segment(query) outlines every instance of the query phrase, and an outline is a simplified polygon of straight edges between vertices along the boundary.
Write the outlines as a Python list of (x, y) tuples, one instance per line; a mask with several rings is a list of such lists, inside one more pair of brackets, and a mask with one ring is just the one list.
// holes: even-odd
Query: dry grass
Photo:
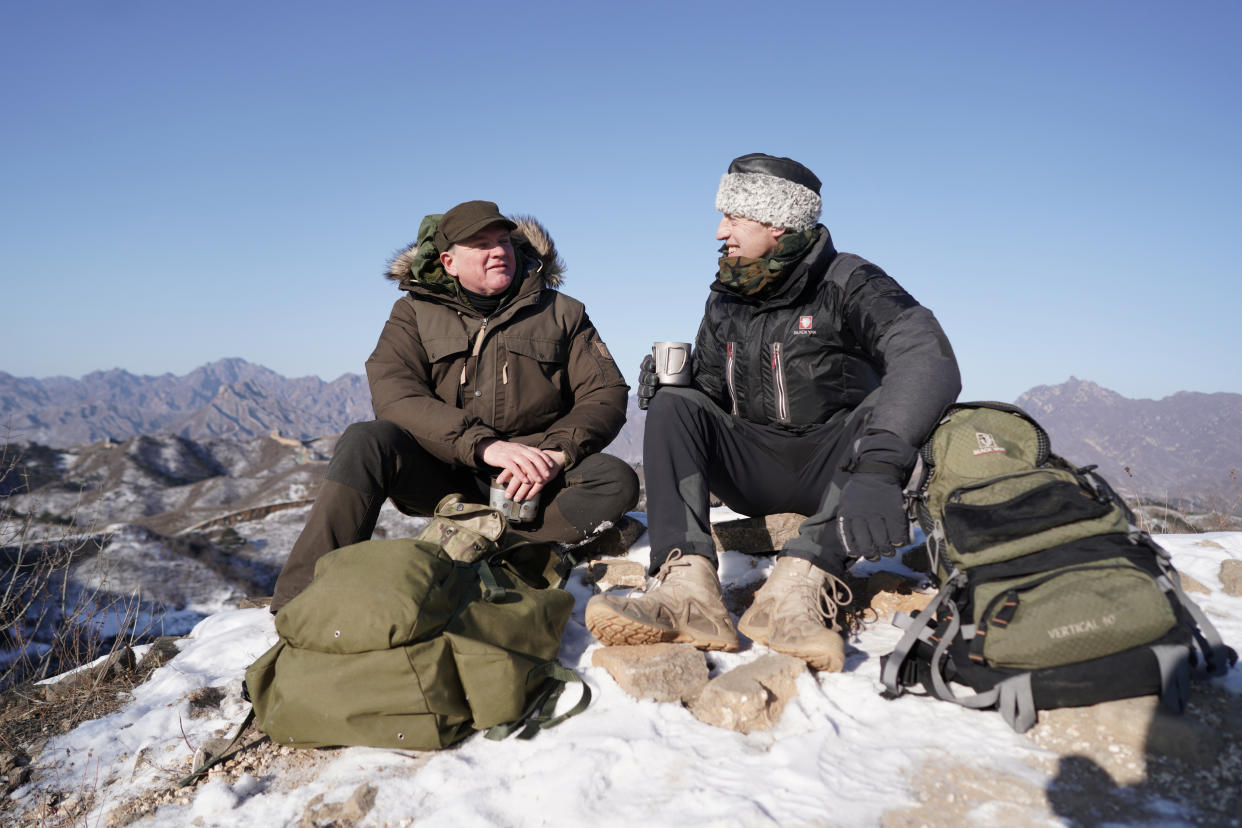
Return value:
[(108, 589), (107, 537), (90, 526), (78, 527), (73, 516), (50, 523), (39, 517), (40, 503), (36, 497), (26, 496), (21, 509), (9, 508), (15, 497), (31, 492), (31, 483), (20, 455), (9, 443), (0, 448), (0, 691), (52, 676), (114, 653), (149, 634), (159, 613), (144, 612), (138, 595), (117, 594)]
[[(47, 740), (84, 722), (113, 713), (130, 697), (130, 691), (177, 650), (167, 641), (155, 645), (139, 665), (130, 646), (148, 635), (159, 616), (143, 609), (138, 595), (117, 595), (108, 590), (106, 543), (91, 527), (78, 528), (72, 518), (52, 521), (39, 517), (38, 499), (26, 496), (20, 509), (9, 508), (14, 498), (30, 492), (32, 484), (19, 453), (6, 443), (0, 450), (0, 823), (8, 824), (13, 805), (7, 794), (29, 781), (32, 760), (38, 756)], [(74, 824), (62, 808), (39, 817), (38, 824)], [(39, 685), (40, 680), (94, 663), (53, 684)], [(72, 797), (76, 808), (84, 801), (81, 793)]]
[[(1242, 530), (1242, 484), (1237, 468), (1228, 471), (1228, 485), (1212, 495), (1200, 496), (1166, 493), (1162, 496), (1126, 497), (1136, 516), (1139, 528), (1151, 534), (1191, 534)], [(1129, 467), (1124, 467), (1128, 475), (1134, 477)]]
[(97, 666), (76, 673), (55, 684), (37, 685), (29, 682), (10, 688), (0, 696), (0, 824), (76, 825), (75, 814), (89, 809), (90, 792), (45, 793), (39, 797), (32, 813), (29, 803), (15, 803), (8, 794), (30, 780), (31, 766), (51, 737), (70, 731), (81, 723), (113, 714), (130, 700), (133, 689), (145, 682), (153, 671), (179, 652), (172, 637), (156, 639), (140, 662), (129, 647), (122, 647)]

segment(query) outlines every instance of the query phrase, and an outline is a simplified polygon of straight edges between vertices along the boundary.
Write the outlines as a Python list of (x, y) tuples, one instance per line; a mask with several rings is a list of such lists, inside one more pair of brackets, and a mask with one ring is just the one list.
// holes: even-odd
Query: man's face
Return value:
[(441, 261), (447, 273), (459, 279), (462, 287), (475, 293), (489, 296), (503, 293), (510, 285), (516, 272), (516, 257), (508, 229), (501, 224), (493, 224), (475, 233), (466, 239), (451, 246), (449, 250), (441, 254)]
[(733, 257), (764, 258), (775, 249), (780, 236), (784, 234), (784, 228), (777, 228), (746, 218), (725, 214), (717, 228), (716, 239), (725, 242), (727, 247), (726, 256)]

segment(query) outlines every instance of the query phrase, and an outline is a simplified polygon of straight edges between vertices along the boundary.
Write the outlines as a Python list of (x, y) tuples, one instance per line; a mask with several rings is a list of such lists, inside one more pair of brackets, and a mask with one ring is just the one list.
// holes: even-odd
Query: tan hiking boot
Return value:
[(656, 583), (643, 594), (631, 597), (600, 595), (590, 598), (585, 611), (585, 624), (598, 641), (606, 645), (634, 645), (666, 642), (691, 644), (698, 649), (735, 651), (739, 643), (730, 616), (722, 601), (720, 584), (715, 569), (707, 559), (698, 555), (683, 555), (680, 550), (673, 550), (655, 577)]
[(850, 605), (853, 599), (851, 590), (841, 579), (800, 558), (785, 556), (779, 558), (766, 583), (756, 593), (752, 604), (739, 620), (738, 629), (746, 636), (779, 652), (805, 660), (815, 669), (830, 672), (842, 671), (844, 663), (844, 640), (836, 625), (837, 609)]

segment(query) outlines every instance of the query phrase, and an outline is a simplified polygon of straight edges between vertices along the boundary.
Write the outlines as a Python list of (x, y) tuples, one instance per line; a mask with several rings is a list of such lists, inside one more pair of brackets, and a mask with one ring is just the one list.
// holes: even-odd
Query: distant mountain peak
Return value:
[(0, 412), (12, 427), (11, 438), (57, 447), (84, 445), (104, 439), (123, 440), (142, 434), (177, 434), (193, 439), (249, 439), (267, 434), (272, 428), (301, 439), (339, 433), (351, 423), (372, 418), (369, 387), (358, 374), (346, 374), (329, 384), (314, 376), (290, 380), (265, 367), (235, 356), (205, 364), (184, 375), (138, 376), (122, 369), (95, 372), (80, 379), (22, 380), (0, 376)]
[(1088, 380), (1081, 380), (1071, 375), (1067, 381), (1059, 385), (1050, 386), (1046, 385), (1034, 387), (1023, 393), (1014, 403), (1019, 406), (1037, 411), (1049, 411), (1058, 406), (1092, 404), (1111, 406), (1119, 404), (1127, 399), (1119, 394)]
[(1095, 383), (1071, 376), (1069, 380), (1057, 386), (1037, 386), (1020, 395), (1015, 403), (1035, 416), (1051, 437), (1052, 450), (1076, 465), (1095, 464), (1110, 483), (1129, 492), (1169, 500), (1189, 497), (1238, 499), (1242, 493), (1229, 470), (1242, 467), (1242, 447), (1235, 435), (1242, 433), (1242, 395), (1227, 393), (1208, 394), (1181, 392), (1159, 400), (1127, 398)]

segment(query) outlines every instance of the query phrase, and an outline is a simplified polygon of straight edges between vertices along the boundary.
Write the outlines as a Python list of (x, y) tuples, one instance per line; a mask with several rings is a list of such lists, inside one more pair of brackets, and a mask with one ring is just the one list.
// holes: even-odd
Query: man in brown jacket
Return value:
[(638, 483), (634, 471), (620, 459), (600, 453), (624, 425), (628, 387), (580, 303), (558, 292), (564, 267), (547, 232), (531, 219), (508, 220), (492, 202), (470, 201), (423, 219), (416, 242), (392, 259), (387, 274), (407, 294), (398, 300), (366, 365), (376, 420), (353, 424), (342, 434), (308, 521), (278, 579), (271, 608), (274, 613), (310, 583), (316, 560), (334, 549), (369, 538), (386, 497), (406, 514), (429, 514), (445, 494), (462, 491), (469, 499), (487, 503), (489, 478), (494, 476), (518, 502), (542, 491), (539, 513), (533, 521), (511, 527), (529, 539), (576, 543), (620, 519), (638, 500)]

